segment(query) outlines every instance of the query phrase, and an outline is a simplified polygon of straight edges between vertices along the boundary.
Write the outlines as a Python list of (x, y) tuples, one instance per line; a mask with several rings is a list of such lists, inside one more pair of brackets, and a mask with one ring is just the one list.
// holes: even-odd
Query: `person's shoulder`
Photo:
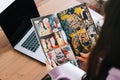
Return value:
[(109, 70), (108, 75), (106, 80), (120, 80), (120, 69), (113, 67)]

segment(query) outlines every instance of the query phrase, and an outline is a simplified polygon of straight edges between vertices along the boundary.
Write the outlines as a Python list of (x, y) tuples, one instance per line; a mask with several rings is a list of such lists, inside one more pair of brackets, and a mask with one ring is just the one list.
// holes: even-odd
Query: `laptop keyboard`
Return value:
[(35, 52), (39, 46), (39, 44), (34, 30), (30, 35), (21, 46), (22, 46), (27, 49), (33, 52)]

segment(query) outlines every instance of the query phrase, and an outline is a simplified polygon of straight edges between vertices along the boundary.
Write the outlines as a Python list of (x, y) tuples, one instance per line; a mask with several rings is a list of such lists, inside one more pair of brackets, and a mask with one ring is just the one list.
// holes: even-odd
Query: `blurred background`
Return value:
[[(82, 3), (86, 3), (90, 8), (103, 15), (104, 13), (103, 14), (104, 10), (103, 12), (104, 5), (107, 0), (76, 0)], [(36, 3), (37, 7), (42, 5), (51, 0), (34, 0)]]
[(79, 2), (84, 3), (85, 2), (89, 7), (102, 15), (104, 14), (104, 4), (105, 4), (107, 0), (78, 0)]

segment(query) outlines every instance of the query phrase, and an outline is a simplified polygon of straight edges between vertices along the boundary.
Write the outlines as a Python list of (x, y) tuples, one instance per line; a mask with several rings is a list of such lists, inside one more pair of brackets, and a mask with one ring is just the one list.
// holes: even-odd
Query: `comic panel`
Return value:
[(56, 56), (56, 60), (54, 60), (56, 63), (60, 65), (60, 64), (73, 60), (75, 60), (75, 57), (73, 52), (70, 46), (71, 45), (66, 45), (59, 48), (55, 49), (54, 49)]
[(42, 17), (37, 18), (32, 20), (32, 23), (34, 23), (34, 25), (40, 37), (48, 35), (54, 32), (56, 32), (62, 29), (59, 19), (58, 19), (56, 14), (52, 14), (54, 15), (49, 15)]
[(55, 49), (51, 51), (49, 51), (46, 53), (49, 58), (50, 64), (52, 60), (53, 61), (58, 65), (62, 65), (60, 64), (73, 60), (75, 60), (75, 57), (73, 52), (70, 46), (71, 45), (66, 45)]
[(54, 32), (56, 32), (62, 29), (60, 22), (57, 16), (57, 14), (52, 14), (49, 19), (50, 20), (50, 24), (53, 31)]
[(48, 59), (51, 65), (51, 61), (57, 62), (56, 59), (56, 54), (54, 50), (50, 51), (49, 50), (46, 54), (48, 58), (49, 57)]
[(40, 37), (48, 35), (52, 33), (52, 29), (50, 24), (50, 20), (49, 19), (50, 15), (46, 16), (48, 17), (42, 17), (39, 19), (37, 20), (39, 21), (35, 21), (35, 26)]
[(91, 46), (92, 46), (91, 40), (87, 32), (86, 33), (86, 29), (83, 29), (79, 30), (75, 33), (70, 34), (71, 42), (73, 48), (76, 55), (79, 56), (80, 54), (80, 52), (87, 53), (91, 50)]
[(66, 58), (66, 60), (71, 61), (71, 60), (75, 60), (75, 58), (74, 54), (70, 45), (68, 44), (69, 45), (62, 46), (61, 49), (64, 54), (64, 55)]
[(56, 54), (56, 62), (57, 64), (61, 64), (65, 62), (66, 60), (66, 58), (64, 54), (60, 48), (58, 48), (54, 50)]
[(79, 30), (84, 27), (85, 27), (84, 23), (81, 16), (79, 12), (77, 13), (76, 13), (74, 8), (70, 8), (68, 9), (63, 11), (58, 13), (58, 15), (57, 13), (59, 20), (60, 18), (61, 27), (62, 25), (63, 29), (66, 33), (68, 35), (77, 31), (78, 30)]
[(41, 43), (44, 50), (46, 52), (53, 50), (54, 48), (58, 48), (59, 47), (56, 39), (53, 33), (51, 34), (40, 38)]
[(78, 31), (77, 30), (78, 37), (79, 35), (80, 43), (80, 47), (79, 45), (80, 51), (80, 52), (87, 53), (90, 51), (92, 44), (91, 43), (91, 39), (89, 37), (88, 32), (87, 34), (86, 29), (82, 29)]
[(61, 30), (57, 32), (54, 32), (56, 40), (57, 40), (59, 46), (63, 46), (67, 44), (68, 44), (67, 38), (63, 30)]
[(70, 41), (72, 46), (75, 53), (75, 55), (80, 55), (81, 49), (80, 44), (80, 40), (78, 35), (77, 32), (75, 33), (73, 33), (69, 35), (70, 37)]
[(82, 4), (79, 6), (74, 7), (77, 13), (78, 12), (80, 11), (80, 15), (81, 15), (84, 22), (87, 27), (94, 23), (93, 19), (92, 18), (88, 8), (86, 4), (84, 4), (86, 3)]
[(93, 24), (87, 28), (87, 32), (91, 40), (92, 44), (92, 46), (96, 44), (96, 38), (98, 34), (97, 34), (95, 25)]

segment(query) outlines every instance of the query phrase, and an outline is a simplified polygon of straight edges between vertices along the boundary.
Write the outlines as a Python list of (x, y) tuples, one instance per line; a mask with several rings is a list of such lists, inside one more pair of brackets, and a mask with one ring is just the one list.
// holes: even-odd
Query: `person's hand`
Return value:
[(48, 72), (52, 70), (54, 68), (58, 66), (56, 64), (52, 59), (51, 64), (49, 63), (51, 62), (46, 61), (46, 67)]
[(53, 68), (50, 63), (50, 61), (49, 63), (47, 59), (46, 62), (46, 67), (48, 72), (52, 70)]
[(53, 68), (57, 67), (57, 66), (54, 60), (51, 61), (51, 65)]
[(89, 58), (90, 53), (84, 54), (86, 53), (80, 53), (80, 56), (76, 56), (77, 59), (81, 61), (86, 62), (88, 61), (88, 56)]

